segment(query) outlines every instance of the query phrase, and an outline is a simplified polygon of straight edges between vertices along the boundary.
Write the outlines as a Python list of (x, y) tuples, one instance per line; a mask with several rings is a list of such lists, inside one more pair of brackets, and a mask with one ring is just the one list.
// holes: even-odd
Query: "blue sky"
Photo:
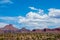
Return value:
[[(40, 28), (38, 29), (49, 28), (55, 28), (60, 26), (59, 23), (60, 23), (59, 19), (60, 21), (60, 7), (59, 3), (60, 5), (60, 0), (0, 0), (0, 25), (1, 23), (0, 27), (2, 27), (2, 25), (4, 26), (8, 24), (12, 24), (18, 28), (27, 27), (25, 28), (31, 29), (35, 29)], [(3, 25), (3, 24), (4, 24), (5, 25)]]

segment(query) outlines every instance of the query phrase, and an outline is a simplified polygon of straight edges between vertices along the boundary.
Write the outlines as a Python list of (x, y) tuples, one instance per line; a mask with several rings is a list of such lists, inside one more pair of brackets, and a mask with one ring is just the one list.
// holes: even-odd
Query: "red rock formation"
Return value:
[(16, 28), (12, 26), (14, 25), (10, 24), (8, 25), (7, 25), (2, 29), (5, 30), (11, 30), (15, 31), (19, 29)]
[(49, 28), (41, 29), (34, 29), (31, 31), (25, 28), (19, 29), (15, 28), (12, 24), (8, 24), (10, 25), (6, 25), (4, 28), (0, 28), (0, 33), (7, 32), (12, 32), (10, 31), (15, 32), (20, 32), (24, 33), (31, 32), (37, 32), (38, 33), (42, 32), (46, 32), (55, 33), (53, 32), (58, 33), (60, 32), (60, 28), (48, 29)]

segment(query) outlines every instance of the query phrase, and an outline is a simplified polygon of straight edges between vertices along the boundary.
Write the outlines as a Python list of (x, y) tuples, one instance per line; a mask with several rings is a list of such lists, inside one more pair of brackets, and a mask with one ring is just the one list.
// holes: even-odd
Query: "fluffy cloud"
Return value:
[(7, 3), (11, 4), (14, 3), (10, 0), (0, 0), (0, 4), (7, 4)]
[(34, 7), (28, 7), (33, 10), (39, 10)]
[(60, 18), (60, 9), (50, 8), (49, 11), (49, 16), (52, 17), (56, 18)]
[(36, 9), (37, 9), (38, 12), (35, 12), (31, 11), (27, 13), (23, 18), (23, 16), (11, 17), (0, 17), (0, 21), (1, 19), (4, 20), (8, 20), (14, 22), (12, 21), (16, 22), (15, 21), (19, 24), (21, 25), (17, 25), (21, 27), (25, 27), (28, 28), (26, 27), (33, 29), (37, 29), (38, 27), (38, 29), (51, 28), (55, 28), (60, 26), (60, 9), (51, 8), (47, 10), (49, 11), (47, 15), (44, 11), (44, 10), (39, 9), (35, 8), (34, 8), (31, 10)]
[(44, 14), (44, 10), (35, 8), (36, 7), (28, 7), (32, 10), (35, 10), (39, 12), (36, 13), (40, 13), (38, 14), (42, 15)]
[[(58, 20), (58, 18), (60, 15), (60, 9), (55, 9), (51, 8), (51, 10), (50, 8), (48, 14), (45, 14), (43, 9), (43, 11), (41, 10), (37, 12), (28, 12), (25, 17), (19, 16), (19, 23), (25, 26), (30, 26), (28, 27), (34, 28), (32, 27), (41, 29), (48, 28), (50, 25), (50, 28), (55, 28), (60, 26), (59, 23), (60, 25), (60, 17)], [(40, 13), (38, 12), (43, 13), (43, 15), (39, 14)], [(32, 8), (32, 10), (33, 10), (33, 9)], [(43, 12), (41, 12), (41, 11), (42, 11)], [(52, 27), (53, 26), (55, 27)]]
[[(41, 29), (46, 28), (47, 28), (47, 25), (45, 21), (47, 21), (48, 15), (46, 15), (46, 14), (42, 16), (37, 13), (33, 12), (30, 12), (26, 14), (26, 17), (21, 17), (23, 16), (18, 17), (21, 19), (19, 19), (19, 23), (21, 23), (25, 25), (23, 26), (28, 26)], [(45, 18), (46, 18), (46, 19), (45, 20)]]

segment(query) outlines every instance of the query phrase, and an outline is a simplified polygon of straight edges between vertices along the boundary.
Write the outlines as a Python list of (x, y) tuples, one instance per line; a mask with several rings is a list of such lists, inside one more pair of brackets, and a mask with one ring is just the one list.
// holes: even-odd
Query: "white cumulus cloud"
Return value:
[[(46, 15), (46, 14), (42, 16), (37, 13), (33, 12), (30, 12), (26, 14), (26, 17), (24, 17), (20, 16), (19, 19), (20, 17), (19, 22), (23, 24), (25, 25), (23, 26), (28, 26), (41, 29), (46, 28), (48, 28), (46, 23), (44, 22), (47, 21), (48, 15)], [(45, 18), (46, 18), (46, 19), (45, 20)]]
[(60, 9), (50, 8), (49, 11), (49, 16), (57, 18), (60, 18)]
[[(49, 11), (48, 14), (45, 14), (43, 9), (43, 11), (43, 12), (41, 12), (42, 10), (40, 10), (40, 12), (43, 13), (43, 15), (39, 14), (39, 11), (38, 12), (32, 12), (32, 11), (27, 13), (25, 17), (20, 16), (19, 19), (19, 23), (25, 26), (30, 26), (28, 27), (34, 28), (32, 27), (41, 29), (48, 28), (50, 25), (51, 27), (49, 28), (55, 28), (60, 26), (60, 17), (59, 20), (57, 16), (59, 16), (60, 14), (60, 9), (57, 9), (51, 8), (47, 11)], [(53, 26), (55, 27), (52, 27)]]
[[(38, 9), (38, 12), (33, 12), (33, 11), (28, 12), (25, 16), (17, 16), (17, 17), (0, 17), (0, 19), (2, 19), (2, 20), (8, 20), (11, 21), (12, 20), (12, 22), (15, 21), (21, 25), (18, 25), (23, 27), (28, 27), (32, 29), (34, 28), (36, 29), (38, 28), (39, 29), (49, 28), (50, 27), (50, 28), (56, 28), (56, 27), (60, 27), (60, 9), (51, 8), (48, 10), (49, 11), (48, 14), (45, 13), (44, 10)], [(43, 13), (43, 14), (42, 13)], [(42, 15), (41, 14), (42, 14)]]

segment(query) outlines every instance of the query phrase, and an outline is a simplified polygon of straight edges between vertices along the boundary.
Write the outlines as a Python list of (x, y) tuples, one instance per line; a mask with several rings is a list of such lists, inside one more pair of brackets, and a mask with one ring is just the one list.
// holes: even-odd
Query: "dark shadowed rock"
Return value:
[(43, 32), (42, 29), (33, 29), (32, 32)]
[(54, 30), (46, 28), (42, 30), (45, 32), (52, 31)]

